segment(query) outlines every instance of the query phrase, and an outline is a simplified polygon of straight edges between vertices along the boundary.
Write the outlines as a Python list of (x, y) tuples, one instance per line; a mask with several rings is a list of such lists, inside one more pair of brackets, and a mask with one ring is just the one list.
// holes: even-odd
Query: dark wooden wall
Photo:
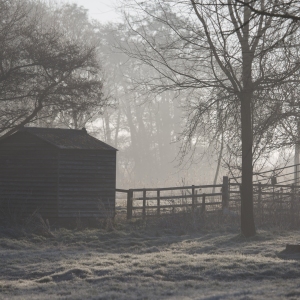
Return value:
[(25, 132), (19, 132), (0, 142), (0, 201), (2, 213), (20, 216), (30, 213), (37, 209), (46, 218), (57, 217), (57, 199), (58, 151), (54, 147), (43, 141)]
[(113, 217), (115, 212), (116, 162), (116, 151), (84, 150), (70, 150), (60, 149), (26, 132), (22, 131), (15, 134), (0, 142), (0, 219), (4, 207), (9, 209), (11, 214), (23, 212), (23, 216), (38, 209), (42, 216), (49, 219), (77, 217)]
[(59, 197), (59, 217), (76, 217), (80, 215), (82, 217), (113, 217), (115, 209), (116, 168), (116, 151), (74, 150), (61, 150), (59, 161), (59, 189), (58, 193)]

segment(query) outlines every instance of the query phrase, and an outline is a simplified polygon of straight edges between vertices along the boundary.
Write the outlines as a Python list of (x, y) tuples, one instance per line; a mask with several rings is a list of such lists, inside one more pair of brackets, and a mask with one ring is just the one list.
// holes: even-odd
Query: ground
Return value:
[(260, 229), (254, 238), (246, 239), (240, 236), (237, 229), (216, 228), (212, 230), (196, 230), (185, 232), (167, 229), (155, 230), (141, 224), (133, 226), (115, 226), (114, 230), (94, 229), (75, 230), (61, 229), (53, 231), (54, 237), (45, 237), (35, 234), (17, 234), (14, 230), (2, 228), (0, 232), (0, 299), (169, 299), (300, 299), (300, 256), (296, 254), (289, 254), (284, 251), (286, 243), (296, 244), (300, 239), (300, 232), (271, 228)]

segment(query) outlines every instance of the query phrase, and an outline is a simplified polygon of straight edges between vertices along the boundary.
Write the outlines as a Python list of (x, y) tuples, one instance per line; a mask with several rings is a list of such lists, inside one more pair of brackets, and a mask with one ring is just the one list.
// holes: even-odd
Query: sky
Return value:
[(70, 3), (75, 3), (88, 9), (90, 17), (99, 21), (103, 23), (112, 22), (119, 22), (117, 21), (121, 19), (120, 18), (116, 12), (115, 13), (114, 6), (117, 0), (60, 0), (61, 2)]

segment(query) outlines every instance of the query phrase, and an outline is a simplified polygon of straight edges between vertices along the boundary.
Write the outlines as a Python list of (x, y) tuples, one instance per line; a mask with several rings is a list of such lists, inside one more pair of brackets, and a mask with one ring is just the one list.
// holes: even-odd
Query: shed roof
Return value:
[(22, 128), (18, 132), (27, 132), (61, 149), (73, 149), (96, 150), (105, 150), (118, 151), (115, 148), (93, 137), (88, 134), (85, 128), (80, 130), (74, 129), (48, 128), (27, 127)]

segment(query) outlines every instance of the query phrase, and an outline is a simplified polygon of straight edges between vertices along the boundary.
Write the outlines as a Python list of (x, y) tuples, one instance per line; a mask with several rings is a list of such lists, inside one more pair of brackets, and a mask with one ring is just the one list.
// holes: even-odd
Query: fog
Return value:
[[(75, 127), (87, 127), (89, 133), (119, 150), (117, 156), (117, 188), (160, 187), (186, 185), (192, 185), (211, 184), (216, 174), (218, 157), (215, 144), (210, 145), (206, 137), (196, 145), (192, 145), (190, 150), (185, 156), (181, 148), (183, 144), (182, 136), (186, 122), (185, 107), (184, 102), (189, 93), (168, 91), (159, 94), (147, 93), (143, 87), (138, 87), (136, 83), (137, 79), (151, 77), (152, 70), (135, 59), (130, 59), (116, 47), (122, 40), (122, 36), (125, 32), (121, 17), (121, 12), (116, 9), (116, 3), (109, 1), (61, 1), (61, 3), (71, 5), (75, 2), (74, 11), (82, 11), (81, 22), (91, 22), (96, 21), (99, 32), (96, 38), (99, 39), (100, 46), (98, 50), (99, 60), (101, 64), (103, 80), (103, 89), (104, 97), (108, 97), (111, 101), (111, 107), (107, 107), (101, 113), (90, 120), (86, 119), (78, 123)], [(69, 127), (74, 128), (74, 120), (61, 121), (50, 122), (52, 126)], [(218, 173), (218, 183), (220, 183), (226, 171), (221, 169)], [(74, 22), (79, 21), (70, 19), (72, 26), (76, 26)], [(39, 120), (38, 125), (43, 126), (44, 122)]]

